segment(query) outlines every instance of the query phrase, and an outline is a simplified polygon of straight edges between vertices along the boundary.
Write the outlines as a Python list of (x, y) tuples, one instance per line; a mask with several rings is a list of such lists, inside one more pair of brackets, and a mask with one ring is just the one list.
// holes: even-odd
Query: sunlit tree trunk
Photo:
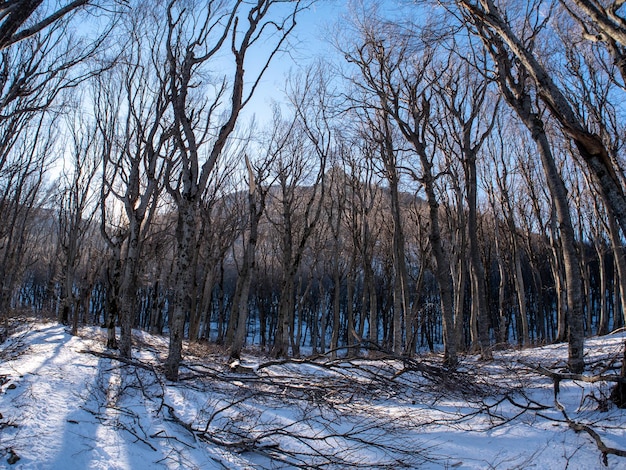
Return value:
[[(559, 230), (565, 277), (565, 287), (567, 307), (569, 356), (568, 363), (571, 370), (578, 373), (584, 369), (583, 347), (584, 333), (581, 282), (573, 228), (570, 213), (566, 187), (556, 165), (541, 116), (533, 107), (532, 98), (526, 87), (526, 78), (531, 77), (536, 78), (538, 64), (533, 57), (528, 55), (518, 39), (511, 37), (512, 33), (498, 16), (496, 28), (498, 35), (492, 35), (485, 27), (487, 23), (493, 26), (477, 9), (466, 2), (461, 2), (472, 14), (480, 17), (477, 21), (479, 33), (487, 45), (492, 46), (489, 50), (497, 66), (498, 72), (497, 79), (504, 97), (507, 102), (516, 112), (529, 131), (538, 151), (552, 199)], [(554, 96), (559, 96), (551, 81), (545, 84)], [(521, 62), (515, 63), (511, 58), (507, 46), (513, 48), (513, 53)], [(491, 10), (491, 0), (486, 0)], [(524, 53), (524, 60), (517, 55)], [(581, 128), (579, 135), (585, 134)], [(524, 295), (518, 291), (518, 295)], [(545, 85), (539, 84), (540, 88)]]

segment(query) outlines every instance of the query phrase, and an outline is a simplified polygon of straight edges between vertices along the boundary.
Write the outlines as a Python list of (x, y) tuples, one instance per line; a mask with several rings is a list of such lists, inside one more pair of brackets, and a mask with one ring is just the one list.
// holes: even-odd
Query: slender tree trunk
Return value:
[[(271, 356), (276, 358), (281, 357), (287, 357), (289, 353), (290, 333), (292, 325), (293, 311), (293, 301), (295, 288), (293, 276), (289, 270), (283, 274), (281, 294), (278, 310), (277, 330), (274, 340), (274, 344), (271, 352)], [(322, 331), (322, 335), (326, 334)]]
[(106, 346), (110, 349), (118, 349), (118, 344), (116, 334), (116, 321), (119, 316), (119, 309), (121, 269), (121, 246), (116, 244), (113, 248), (112, 258), (109, 266), (107, 270), (106, 281), (107, 279), (106, 298), (105, 325), (107, 329), (107, 341)]
[(379, 339), (378, 316), (378, 299), (374, 279), (374, 274), (370, 263), (367, 261), (364, 267), (364, 286), (366, 290), (368, 299), (368, 315), (369, 341), (373, 344), (378, 344)]
[(481, 348), (481, 355), (483, 359), (491, 359), (492, 355), (490, 346), (489, 329), (489, 319), (486, 292), (486, 287), (484, 267), (480, 255), (477, 207), (477, 187), (476, 158), (472, 151), (472, 154), (467, 156), (464, 162), (467, 181), (466, 180), (468, 205), (468, 230), (470, 269), (472, 292), (472, 310), (477, 319), (479, 341)]
[(599, 264), (600, 288), (600, 318), (599, 316), (597, 335), (606, 335), (608, 332), (608, 314), (607, 295), (608, 289), (606, 260), (603, 243), (596, 237), (595, 242), (595, 246)]
[[(456, 274), (454, 280), (454, 333), (456, 340), (458, 349), (464, 351), (467, 349), (467, 339), (464, 332), (465, 314), (465, 302), (467, 274), (467, 265), (463, 250), (462, 250), (456, 264)], [(479, 347), (477, 340), (478, 336), (477, 323), (477, 319), (473, 317), (473, 311), (470, 314), (470, 348)], [(476, 343), (473, 342), (476, 338)]]
[(619, 226), (613, 215), (608, 213), (609, 229), (609, 234), (615, 262), (617, 276), (615, 282), (615, 290), (618, 294), (618, 301), (615, 305), (615, 313), (614, 317), (615, 327), (623, 326), (626, 322), (626, 255), (621, 237), (620, 236)]
[(583, 284), (583, 296), (585, 300), (585, 310), (586, 315), (585, 317), (586, 329), (587, 335), (591, 333), (592, 318), (593, 310), (593, 295), (591, 283), (591, 268), (586, 251), (586, 244), (581, 241), (585, 239), (582, 235), (582, 227), (579, 231), (580, 247), (580, 251), (581, 255), (580, 259), (581, 265), (581, 273)]
[[(488, 43), (499, 42), (496, 46), (501, 50), (505, 48), (514, 55), (527, 76), (534, 82), (539, 97), (551, 112), (552, 116), (559, 122), (566, 136), (573, 140), (580, 156), (589, 170), (593, 180), (599, 189), (610, 210), (614, 214), (622, 232), (626, 234), (626, 195), (619, 176), (601, 136), (588, 129), (566, 96), (534, 54), (515, 34), (506, 19), (505, 13), (498, 8), (492, 0), (482, 0), (478, 2), (467, 0), (457, 0), (458, 5), (469, 14), (468, 18), (476, 24), (483, 39)], [(580, 371), (583, 366), (582, 357), (583, 338), (579, 332), (582, 321), (577, 318), (580, 304), (576, 305), (577, 299), (568, 299), (568, 306), (575, 306), (575, 311), (569, 310), (570, 368)], [(564, 249), (565, 270), (572, 275), (571, 254), (569, 246)], [(572, 294), (576, 295), (576, 284), (581, 282), (566, 274), (566, 279), (574, 281), (574, 286), (567, 285)], [(498, 39), (487, 34), (486, 27), (494, 32)], [(569, 245), (570, 241), (566, 239), (565, 244)], [(567, 239), (570, 234), (564, 234)], [(558, 195), (552, 194), (553, 198)]]
[(554, 315), (556, 315), (556, 322), (557, 330), (554, 339), (555, 342), (562, 342), (566, 340), (566, 330), (567, 326), (566, 319), (566, 303), (564, 300), (565, 292), (564, 285), (565, 283), (561, 266), (558, 243), (557, 245), (553, 240), (551, 246), (552, 255), (551, 258), (551, 268), (555, 285), (555, 298), (556, 302)]
[[(264, 197), (262, 197), (260, 204), (260, 209), (257, 210), (256, 195), (251, 182), (251, 188), (249, 194), (248, 207), (249, 211), (248, 215), (250, 232), (244, 254), (244, 263), (239, 279), (238, 286), (240, 290), (236, 309), (232, 308), (231, 315), (237, 315), (237, 324), (231, 348), (230, 354), (232, 358), (239, 358), (242, 349), (245, 343), (247, 328), (247, 322), (249, 314), (249, 295), (253, 271), (255, 266), (256, 248), (258, 237), (258, 225), (264, 206)], [(253, 178), (252, 172), (249, 178)]]
[[(361, 337), (356, 330), (356, 321), (354, 307), (354, 297), (356, 277), (356, 273), (353, 264), (348, 273), (346, 280), (346, 307), (347, 329), (346, 345), (348, 346), (348, 356), (353, 357), (358, 356), (359, 352), (359, 343)], [(352, 252), (351, 262), (354, 263), (356, 259), (356, 252)]]
[(328, 317), (327, 312), (328, 310), (327, 305), (328, 299), (328, 295), (320, 286), (320, 295), (321, 299), (320, 306), (320, 351), (323, 355), (326, 351), (326, 345), (327, 319)]
[[(341, 304), (341, 278), (337, 259), (335, 259), (333, 270), (333, 298), (332, 305), (333, 319), (331, 339), (330, 348), (332, 352), (331, 356), (334, 360), (336, 357), (336, 350), (338, 346), (339, 339)], [(338, 251), (335, 253), (338, 259)]]
[(423, 171), (423, 182), (429, 207), (430, 225), (429, 239), (436, 262), (436, 276), (439, 287), (443, 326), (444, 352), (444, 364), (449, 367), (455, 367), (458, 361), (457, 354), (457, 340), (454, 329), (452, 279), (449, 261), (443, 249), (439, 220), (439, 205), (436, 198), (432, 170), (432, 165), (425, 154), (421, 151), (420, 155)]
[(497, 260), (499, 277), (498, 292), (498, 311), (499, 321), (498, 342), (504, 346), (508, 341), (508, 317), (505, 310), (506, 280), (506, 274), (505, 263), (500, 245), (499, 223), (496, 218), (496, 223), (494, 231), (495, 245), (495, 255)]
[(393, 315), (392, 319), (391, 342), (393, 352), (400, 355), (403, 350), (403, 327), (408, 311), (408, 299), (407, 272), (405, 252), (405, 242), (401, 217), (401, 209), (399, 199), (399, 173), (397, 167), (396, 156), (387, 115), (381, 121), (381, 157), (384, 162), (389, 188), (391, 212), (393, 223), (393, 236), (392, 240), (393, 250)]
[[(568, 364), (573, 373), (581, 373), (584, 369), (584, 328), (581, 283), (574, 231), (572, 224), (566, 188), (555, 162), (549, 141), (544, 129), (544, 124), (540, 116), (532, 110), (531, 97), (527, 92), (517, 89), (517, 97), (508, 89), (505, 80), (511, 77), (502, 77), (500, 84), (506, 99), (513, 107), (530, 132), (533, 140), (536, 144), (552, 200), (560, 235), (562, 260), (565, 276), (565, 290), (567, 306), (568, 341)], [(501, 74), (507, 69), (501, 64)], [(558, 290), (556, 295), (562, 295)]]
[(530, 341), (528, 315), (527, 309), (525, 281), (523, 277), (521, 256), (520, 253), (520, 248), (517, 242), (517, 235), (513, 233), (513, 251), (514, 275), (516, 290), (516, 295), (518, 306), (518, 314), (520, 318), (520, 322), (522, 329), (521, 337), (518, 338), (521, 345), (529, 345)]

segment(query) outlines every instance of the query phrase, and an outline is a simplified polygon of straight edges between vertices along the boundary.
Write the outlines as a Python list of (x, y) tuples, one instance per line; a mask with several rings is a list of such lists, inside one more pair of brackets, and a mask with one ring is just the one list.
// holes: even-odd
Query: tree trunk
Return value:
[[(354, 309), (354, 297), (356, 272), (353, 265), (352, 265), (346, 279), (346, 307), (347, 329), (346, 345), (348, 346), (348, 356), (353, 357), (358, 356), (359, 352), (359, 344), (361, 337), (357, 331), (356, 321)], [(356, 260), (356, 253), (352, 252), (352, 264)]]
[(513, 241), (513, 252), (514, 276), (516, 291), (516, 295), (518, 306), (518, 313), (522, 330), (522, 334), (518, 338), (520, 344), (525, 345), (529, 345), (530, 341), (528, 317), (526, 298), (526, 292), (522, 269), (522, 265), (519, 245), (517, 241), (517, 234), (513, 233), (512, 235)]
[(141, 227), (140, 222), (135, 219), (131, 219), (131, 224), (129, 229), (127, 250), (123, 267), (123, 271), (121, 287), (120, 326), (120, 338), (119, 347), (121, 356), (127, 358), (131, 358), (132, 352), (132, 328), (134, 324), (136, 315), (137, 291), (137, 270), (140, 254), (140, 231)]
[(340, 326), (341, 294), (341, 278), (338, 263), (338, 253), (336, 252), (336, 257), (333, 268), (333, 295), (332, 308), (333, 318), (331, 339), (330, 348), (332, 352), (331, 356), (332, 360), (336, 358), (336, 350), (338, 346)]
[[(462, 250), (456, 264), (456, 272), (454, 280), (454, 333), (456, 340), (458, 350), (467, 351), (467, 339), (464, 333), (466, 284), (468, 273), (464, 250)], [(470, 314), (470, 348), (478, 347), (478, 338), (477, 319), (472, 317), (472, 311)], [(476, 343), (472, 342), (476, 338)]]
[(477, 203), (477, 190), (476, 157), (472, 151), (464, 160), (464, 165), (466, 172), (466, 179), (468, 206), (468, 230), (470, 269), (472, 292), (472, 310), (477, 319), (478, 325), (478, 334), (482, 358), (487, 360), (492, 358), (489, 335), (489, 319), (487, 302), (486, 297), (485, 274), (480, 254), (478, 226)]
[(117, 245), (113, 247), (113, 255), (107, 270), (106, 281), (107, 281), (106, 300), (105, 326), (107, 327), (107, 342), (106, 347), (110, 349), (118, 349), (115, 327), (116, 327), (116, 320), (119, 316), (119, 301), (121, 270), (121, 247)]
[(171, 312), (170, 327), (169, 353), (165, 365), (165, 375), (168, 380), (177, 381), (179, 368), (182, 357), (182, 347), (186, 318), (190, 311), (192, 302), (191, 295), (195, 274), (191, 269), (193, 258), (192, 249), (195, 245), (196, 233), (196, 208), (193, 202), (182, 198), (178, 203), (179, 212), (176, 232), (177, 244), (176, 271), (174, 283), (175, 295), (173, 307)]
[[(543, 121), (539, 114), (533, 111), (532, 99), (530, 95), (525, 89), (525, 83), (517, 83), (511, 74), (511, 66), (507, 53), (502, 49), (495, 55), (498, 62), (499, 79), (500, 87), (506, 100), (514, 109), (529, 131), (533, 140), (536, 144), (552, 200), (560, 234), (561, 248), (565, 277), (568, 329), (568, 364), (573, 373), (581, 373), (584, 368), (584, 329), (581, 282), (579, 271), (578, 256), (576, 250), (574, 230), (572, 225), (566, 187), (556, 165), (548, 138), (545, 131)], [(536, 72), (529, 68), (535, 64), (523, 63), (526, 68), (521, 70), (522, 76), (527, 70), (531, 75)], [(514, 92), (508, 87), (514, 87)], [(557, 291), (557, 296), (562, 293)]]
[(389, 181), (390, 185), (391, 206), (393, 221), (393, 233), (394, 289), (393, 326), (393, 351), (397, 354), (401, 354), (403, 350), (403, 324), (406, 329), (406, 320), (408, 313), (408, 297), (407, 280), (408, 276), (407, 272), (405, 252), (405, 243), (400, 211), (400, 206), (398, 188), (398, 178), (397, 169), (395, 168), (387, 170), (394, 172)]
[(609, 234), (611, 241), (611, 245), (615, 261), (617, 275), (614, 288), (618, 295), (618, 301), (615, 305), (614, 311), (615, 311), (614, 317), (615, 327), (623, 326), (626, 322), (626, 255), (620, 234), (618, 224), (613, 215), (608, 213), (609, 229)]
[(508, 342), (508, 330), (509, 326), (508, 317), (505, 310), (506, 271), (504, 263), (505, 263), (500, 245), (500, 241), (499, 226), (496, 214), (493, 215), (496, 217), (496, 224), (494, 229), (495, 245), (495, 255), (497, 260), (499, 277), (498, 290), (498, 315), (499, 319), (498, 342), (504, 347)]
[(607, 272), (606, 260), (602, 241), (597, 236), (595, 239), (595, 246), (599, 264), (600, 288), (599, 287), (600, 295), (600, 313), (597, 332), (598, 335), (606, 335), (608, 332), (608, 314), (607, 295), (608, 291)]
[(252, 272), (254, 268), (256, 244), (258, 237), (258, 222), (261, 214), (257, 212), (253, 194), (250, 194), (249, 201), (249, 216), (250, 234), (244, 252), (244, 259), (242, 268), (237, 282), (236, 291), (231, 310), (231, 317), (230, 321), (236, 324), (233, 332), (232, 341), (227, 333), (227, 344), (230, 344), (230, 357), (234, 359), (240, 358), (241, 351), (245, 343), (247, 328), (247, 324), (249, 313), (249, 295), (251, 284)]
[[(486, 42), (492, 43), (496, 39), (485, 32), (487, 27), (495, 33), (501, 42), (500, 49), (506, 47), (516, 58), (534, 82), (538, 95), (551, 112), (552, 116), (559, 122), (565, 135), (573, 140), (580, 156), (590, 171), (593, 180), (599, 189), (610, 210), (614, 214), (623, 233), (626, 233), (626, 196), (619, 177), (607, 149), (599, 135), (592, 132), (586, 127), (570, 102), (548, 72), (534, 55), (533, 51), (526, 47), (513, 31), (503, 15), (492, 0), (477, 2), (466, 0), (456, 0), (478, 27), (481, 35)], [(572, 304), (577, 309), (570, 312), (570, 343), (570, 353), (577, 357), (570, 357), (570, 367), (580, 370), (582, 366), (582, 338), (578, 331), (580, 322), (577, 317), (579, 305), (575, 305), (576, 299), (568, 299), (568, 304)], [(568, 259), (564, 261), (567, 273), (572, 269), (569, 246), (563, 250)], [(569, 287), (576, 295), (576, 281), (574, 287)], [(566, 274), (568, 281), (573, 278)], [(569, 241), (564, 242), (569, 245)]]
[[(287, 357), (289, 353), (289, 345), (290, 331), (292, 323), (293, 305), (293, 300), (295, 287), (293, 277), (290, 272), (285, 272), (283, 276), (280, 301), (279, 301), (277, 325), (277, 329), (272, 350), (270, 354), (273, 358)], [(322, 332), (323, 337), (326, 332)]]
[(443, 249), (439, 220), (439, 205), (436, 198), (432, 173), (432, 165), (425, 154), (421, 151), (420, 155), (423, 171), (423, 182), (429, 207), (430, 227), (429, 239), (436, 262), (436, 278), (439, 286), (442, 315), (444, 347), (444, 364), (448, 367), (456, 367), (458, 362), (457, 353), (457, 338), (454, 330), (452, 280), (449, 261)]
[(379, 339), (378, 316), (378, 300), (374, 278), (374, 273), (370, 263), (368, 261), (364, 267), (364, 286), (366, 290), (368, 299), (368, 339), (373, 344), (378, 344)]

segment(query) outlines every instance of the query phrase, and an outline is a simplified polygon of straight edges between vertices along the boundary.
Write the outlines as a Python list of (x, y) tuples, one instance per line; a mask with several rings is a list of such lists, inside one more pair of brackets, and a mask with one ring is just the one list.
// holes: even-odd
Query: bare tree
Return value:
[[(500, 44), (493, 44), (493, 47), (504, 48), (507, 57), (513, 56), (524, 70), (528, 80), (531, 80), (538, 96), (549, 110), (552, 116), (559, 124), (566, 137), (572, 140), (580, 157), (585, 164), (596, 184), (602, 192), (610, 210), (615, 214), (623, 233), (626, 233), (626, 198), (619, 170), (614, 163), (605, 143), (600, 135), (589, 128), (576, 111), (574, 105), (567, 97), (546, 68), (539, 60), (533, 49), (529, 47), (514, 30), (512, 25), (503, 14), (507, 10), (502, 4), (498, 7), (493, 0), (457, 0), (458, 4), (488, 43), (497, 37)], [(547, 17), (536, 26), (540, 29), (546, 24)], [(529, 11), (539, 6), (535, 2)], [(536, 34), (531, 38), (536, 41)]]
[(353, 243), (358, 252), (359, 260), (358, 265), (362, 268), (363, 282), (363, 290), (361, 303), (362, 315), (358, 331), (359, 338), (365, 339), (364, 331), (366, 318), (369, 329), (367, 339), (371, 344), (377, 344), (379, 340), (378, 322), (378, 297), (375, 279), (374, 263), (376, 242), (382, 229), (382, 224), (377, 223), (377, 213), (380, 209), (380, 196), (381, 190), (377, 168), (378, 145), (367, 134), (367, 127), (358, 129), (357, 151), (352, 157), (350, 164), (351, 174), (353, 179), (350, 193), (352, 197), (350, 203), (353, 234)]
[[(197, 222), (197, 208), (208, 181), (234, 129), (241, 111), (249, 101), (265, 71), (295, 26), (295, 16), (304, 7), (300, 0), (286, 3), (273, 0), (259, 0), (249, 4), (238, 0), (224, 3), (208, 2), (203, 8), (193, 9), (183, 2), (171, 1), (167, 7), (168, 32), (166, 41), (168, 94), (171, 98), (171, 110), (174, 121), (174, 140), (178, 156), (167, 165), (166, 188), (174, 200), (178, 210), (176, 271), (175, 286), (176, 295), (171, 314), (169, 355), (166, 364), (166, 377), (177, 381), (182, 352), (185, 318), (190, 311), (192, 300), (190, 296), (194, 282), (194, 273), (190, 268), (192, 264), (192, 248), (198, 235)], [(267, 38), (274, 41), (261, 66), (246, 83), (245, 64), (249, 53)], [(215, 81), (205, 79), (206, 66), (228, 51), (234, 62), (222, 65), (233, 70)], [(197, 90), (203, 90), (204, 97)], [(230, 99), (225, 98), (230, 91)]]
[(272, 357), (285, 357), (289, 355), (289, 347), (291, 343), (294, 356), (299, 354), (299, 344), (294, 343), (294, 314), (296, 310), (296, 278), (304, 257), (308, 243), (320, 218), (323, 205), (325, 163), (330, 144), (327, 135), (319, 138), (316, 145), (312, 145), (302, 123), (294, 120), (295, 125), (287, 124), (288, 133), (284, 137), (285, 141), (280, 143), (272, 170), (277, 181), (277, 188), (269, 193), (277, 213), (267, 215), (279, 237), (279, 263), (282, 273), (276, 332), (271, 352)]
[(27, 242), (31, 237), (30, 231), (33, 221), (33, 215), (39, 210), (45, 196), (45, 175), (50, 166), (54, 150), (57, 128), (47, 115), (40, 115), (26, 121), (20, 129), (19, 135), (12, 142), (10, 148), (6, 149), (0, 169), (0, 231), (0, 292), (0, 310), (7, 312), (11, 307), (11, 299), (14, 289), (19, 283), (25, 267), (23, 261), (29, 246)]
[(434, 172), (432, 139), (437, 137), (429, 132), (429, 122), (432, 118), (430, 92), (425, 79), (425, 73), (432, 60), (431, 52), (425, 51), (416, 56), (409, 53), (408, 44), (388, 41), (386, 36), (365, 23), (361, 32), (364, 43), (346, 54), (347, 59), (359, 68), (361, 86), (374, 96), (378, 101), (376, 105), (380, 112), (392, 118), (418, 158), (421, 166), (419, 173), (411, 172), (423, 186), (429, 206), (430, 226), (429, 237), (432, 251), (436, 261), (436, 276), (439, 287), (443, 322), (445, 363), (450, 366), (455, 366), (457, 362), (457, 344), (454, 332), (454, 319), (451, 272), (447, 255), (444, 250), (439, 220), (439, 202), (437, 197), (435, 183), (437, 176)]
[[(472, 332), (476, 323), (478, 336), (472, 339), (475, 348), (489, 344), (489, 326), (485, 271), (481, 258), (479, 242), (478, 217), (478, 188), (477, 161), (481, 148), (495, 126), (499, 105), (499, 98), (489, 103), (488, 96), (490, 84), (479, 71), (473, 69), (481, 66), (480, 60), (475, 58), (473, 66), (465, 63), (456, 64), (452, 57), (447, 64), (438, 85), (435, 85), (438, 98), (443, 104), (442, 115), (442, 122), (447, 123), (441, 143), (449, 142), (446, 154), (451, 155), (460, 154), (464, 174), (467, 205), (467, 238), (469, 242), (469, 260), (471, 279), (472, 305)], [(489, 351), (482, 351), (487, 359), (490, 355)], [(444, 126), (437, 124), (439, 131)], [(464, 285), (460, 285), (459, 289), (465, 289)]]
[[(536, 108), (531, 92), (527, 88), (528, 78), (536, 78), (537, 71), (530, 68), (540, 66), (534, 56), (527, 52), (532, 50), (538, 33), (543, 26), (543, 22), (535, 25), (525, 45), (517, 35), (512, 39), (513, 31), (502, 21), (494, 32), (488, 28), (484, 18), (477, 13), (476, 6), (461, 1), (462, 6), (470, 13), (468, 20), (472, 21), (497, 67), (497, 77), (501, 92), (509, 105), (514, 109), (531, 134), (540, 155), (558, 220), (566, 281), (569, 331), (569, 368), (578, 374), (584, 369), (583, 348), (584, 331), (583, 326), (582, 294), (578, 259), (575, 242), (575, 236), (571, 220), (566, 187), (556, 165), (541, 114), (541, 110)], [(555, 85), (552, 90), (553, 81), (546, 76), (550, 83), (538, 83), (539, 95), (542, 96), (542, 87), (551, 88), (551, 100), (557, 95), (564, 99)], [(484, 5), (488, 10), (495, 6), (489, 1)], [(522, 52), (526, 54), (524, 60), (516, 55)], [(554, 103), (547, 102), (551, 110)], [(515, 48), (511, 48), (511, 41), (515, 43)], [(517, 57), (519, 61), (514, 61), (512, 57)]]
[(94, 194), (94, 183), (100, 166), (101, 154), (98, 150), (99, 141), (95, 124), (86, 120), (80, 114), (76, 113), (68, 118), (69, 148), (64, 152), (71, 157), (63, 164), (70, 167), (64, 167), (59, 196), (59, 227), (58, 242), (61, 248), (62, 262), (62, 282), (59, 321), (68, 325), (69, 314), (73, 311), (72, 333), (77, 335), (80, 296), (76, 295), (77, 287), (77, 270), (79, 262), (84, 254), (84, 243), (97, 209), (96, 201), (98, 194)]
[[(127, 0), (100, 2), (92, 0), (79, 0), (67, 1), (51, 9), (45, 0), (4, 0), (0, 6), (0, 51), (16, 43), (29, 38), (49, 28), (56, 23), (83, 8), (95, 8), (101, 3), (105, 7), (127, 3)], [(104, 5), (104, 3), (109, 3), (112, 5)]]
[[(123, 357), (131, 357), (131, 333), (136, 317), (138, 278), (142, 248), (158, 205), (158, 199), (163, 183), (164, 162), (172, 150), (170, 127), (171, 123), (166, 114), (169, 104), (163, 71), (165, 58), (162, 48), (165, 32), (164, 26), (153, 13), (147, 13), (144, 9), (127, 16), (123, 26), (129, 40), (115, 69), (98, 79), (95, 91), (95, 99), (98, 109), (98, 127), (104, 143), (102, 206), (102, 210), (122, 210), (125, 216), (125, 226), (102, 231), (110, 246), (116, 251), (115, 243), (120, 244), (119, 276), (111, 277), (119, 280), (119, 287), (113, 287), (113, 291), (117, 292), (121, 331), (120, 352)], [(103, 213), (103, 221), (108, 218)]]
[(566, 10), (579, 25), (583, 38), (591, 42), (602, 44), (610, 54), (614, 66), (618, 68), (623, 80), (626, 80), (626, 17), (624, 13), (624, 2), (620, 0), (609, 2), (601, 2), (597, 0), (561, 0), (560, 2)]
[[(66, 10), (62, 8), (49, 16), (42, 16), (44, 8), (38, 10), (43, 1), (4, 1), (0, 7), (0, 172), (7, 170), (15, 175), (16, 166), (10, 169), (13, 153), (17, 151), (27, 155), (32, 153), (21, 147), (24, 133), (30, 133), (27, 139), (32, 141), (31, 149), (48, 147), (50, 151), (52, 140), (42, 130), (41, 125), (50, 126), (51, 131), (56, 128), (50, 125), (50, 116), (56, 116), (65, 103), (65, 91), (75, 88), (100, 71), (110, 66), (110, 57), (102, 56), (98, 65), (92, 68), (86, 65), (86, 61), (93, 58), (111, 30), (111, 24), (107, 24), (102, 32), (90, 38), (71, 32), (69, 13), (78, 5)], [(32, 181), (28, 175), (36, 168), (42, 178), (48, 163), (38, 163), (18, 180), (11, 180), (14, 189), (4, 188), (24, 195), (25, 185)], [(31, 157), (24, 157), (22, 170), (35, 162)], [(37, 191), (42, 187), (40, 183), (30, 188)], [(36, 143), (31, 139), (42, 139)], [(37, 195), (30, 203), (38, 199)]]
[(236, 325), (230, 350), (230, 358), (239, 358), (246, 339), (247, 327), (249, 312), (249, 297), (256, 257), (256, 247), (259, 235), (259, 223), (265, 209), (267, 194), (270, 186), (263, 186), (267, 177), (268, 169), (271, 159), (264, 159), (254, 167), (246, 155), (245, 160), (248, 173), (248, 209), (247, 222), (249, 234), (244, 246), (242, 266), (239, 273), (234, 299), (231, 311), (231, 322)]

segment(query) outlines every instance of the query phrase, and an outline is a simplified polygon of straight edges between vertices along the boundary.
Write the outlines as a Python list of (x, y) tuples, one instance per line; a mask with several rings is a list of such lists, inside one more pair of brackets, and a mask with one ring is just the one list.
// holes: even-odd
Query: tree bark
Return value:
[(175, 296), (170, 316), (170, 330), (169, 351), (165, 366), (165, 375), (168, 380), (177, 381), (180, 364), (182, 357), (182, 345), (184, 337), (184, 330), (186, 318), (191, 309), (191, 287), (194, 283), (195, 273), (191, 270), (193, 254), (192, 249), (195, 245), (196, 232), (197, 228), (196, 214), (197, 210), (193, 202), (183, 198), (178, 203), (178, 217), (176, 238), (177, 246), (176, 267), (174, 284)]

